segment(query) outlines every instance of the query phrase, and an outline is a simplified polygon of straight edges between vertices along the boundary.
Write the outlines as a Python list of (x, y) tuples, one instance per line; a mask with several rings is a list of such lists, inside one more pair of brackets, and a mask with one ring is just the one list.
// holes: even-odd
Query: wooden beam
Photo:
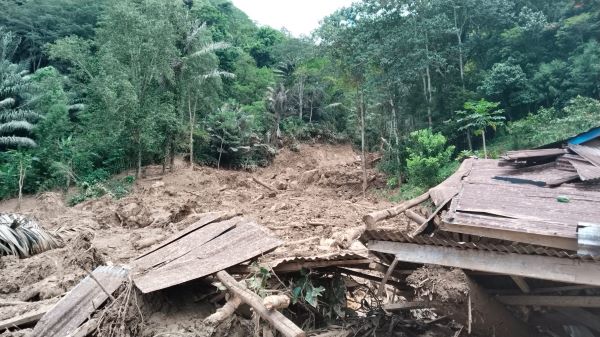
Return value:
[(516, 296), (497, 296), (496, 299), (503, 304), (517, 306), (538, 306), (561, 307), (600, 308), (600, 296), (555, 296), (520, 295)]
[(510, 276), (515, 283), (523, 293), (528, 294), (532, 291), (531, 290), (525, 279), (523, 277), (511, 275), (512, 276)]
[(367, 226), (367, 229), (371, 228), (379, 221), (393, 217), (398, 215), (402, 213), (408, 209), (413, 207), (429, 199), (429, 191), (420, 196), (410, 200), (406, 201), (395, 207), (387, 209), (374, 212), (364, 216), (363, 220)]
[(558, 292), (575, 291), (591, 289), (595, 289), (599, 287), (587, 285), (574, 285), (572, 286), (564, 286), (556, 287), (540, 288), (532, 289), (531, 293), (534, 294), (540, 294)]
[(277, 273), (294, 272), (300, 271), (302, 269), (312, 269), (334, 267), (342, 267), (363, 268), (367, 269), (372, 261), (369, 259), (357, 259), (355, 260), (346, 260), (316, 261), (294, 262), (288, 263), (284, 263), (273, 268), (273, 271)]
[(381, 282), (379, 287), (378, 294), (379, 297), (383, 296), (383, 295), (385, 291), (385, 286), (391, 276), (392, 272), (393, 272), (397, 265), (398, 261), (397, 256), (392, 262), (385, 274)]
[(398, 311), (416, 309), (430, 308), (434, 308), (444, 305), (439, 302), (425, 301), (413, 301), (409, 302), (401, 302), (383, 305), (383, 309), (386, 311)]
[(435, 264), (444, 266), (468, 269), (487, 272), (562, 282), (600, 286), (600, 263), (596, 262), (554, 257), (474, 250), (466, 250), (454, 248), (385, 241), (370, 241), (368, 245), (369, 249), (377, 252), (396, 255), (402, 261), (426, 264)]
[(41, 319), (52, 307), (52, 305), (47, 305), (32, 311), (27, 312), (12, 318), (0, 321), (0, 332), (6, 329), (19, 327), (35, 323)]
[[(371, 275), (350, 269), (346, 268), (336, 268), (342, 274), (363, 278), (363, 279), (377, 282), (381, 282), (383, 278)], [(400, 290), (402, 296), (406, 295), (413, 294), (413, 289), (402, 283), (391, 280), (387, 283), (393, 286)], [(411, 290), (404, 293), (402, 290)]]

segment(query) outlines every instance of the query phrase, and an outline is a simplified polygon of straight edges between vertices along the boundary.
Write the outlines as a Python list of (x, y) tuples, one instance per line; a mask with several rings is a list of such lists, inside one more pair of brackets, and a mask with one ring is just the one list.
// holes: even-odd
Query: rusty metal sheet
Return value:
[[(128, 272), (126, 269), (114, 266), (102, 266), (95, 269), (92, 273), (96, 281), (89, 276), (84, 279), (63, 298), (49, 311), (44, 315), (33, 329), (32, 336), (56, 337), (63, 337), (68, 335), (75, 330), (99, 307), (108, 299), (108, 295), (103, 291), (105, 290), (111, 294), (126, 280)], [(102, 284), (103, 290), (98, 284)]]
[(570, 144), (568, 149), (570, 149), (579, 155), (584, 158), (592, 164), (600, 168), (600, 147), (597, 147), (581, 145)]
[(438, 231), (431, 235), (421, 235), (411, 238), (408, 234), (398, 230), (382, 229), (366, 230), (363, 234), (360, 239), (365, 244), (371, 240), (410, 243), (425, 245), (430, 245), (468, 249), (493, 251), (529, 255), (542, 255), (563, 258), (591, 261), (600, 261), (600, 256), (584, 255), (579, 255), (571, 251), (545, 247), (535, 245), (511, 242), (503, 240), (486, 239), (468, 235), (460, 235), (459, 240), (452, 237), (452, 233)]
[(578, 254), (583, 255), (587, 255), (600, 256), (600, 224), (596, 223), (583, 223), (583, 222), (579, 224), (578, 235)]
[(570, 164), (574, 167), (581, 181), (589, 181), (596, 180), (600, 179), (600, 167), (595, 166), (588, 163), (584, 163), (579, 161), (573, 160), (569, 160)]
[[(144, 294), (201, 278), (227, 268), (241, 263), (273, 250), (280, 245), (281, 241), (272, 235), (270, 231), (252, 222), (237, 222), (232, 229), (220, 233), (212, 232), (209, 236), (204, 233), (209, 227), (204, 227), (190, 233), (182, 239), (172, 242), (163, 248), (156, 251), (159, 256), (164, 249), (170, 249), (162, 261), (154, 261), (149, 268), (143, 261), (144, 257), (135, 262), (133, 279), (136, 285)], [(139, 267), (143, 264), (144, 268)]]
[(556, 157), (566, 153), (565, 149), (555, 148), (553, 149), (536, 149), (528, 150), (508, 151), (503, 157), (504, 159), (509, 160), (519, 160), (532, 158), (549, 157)]

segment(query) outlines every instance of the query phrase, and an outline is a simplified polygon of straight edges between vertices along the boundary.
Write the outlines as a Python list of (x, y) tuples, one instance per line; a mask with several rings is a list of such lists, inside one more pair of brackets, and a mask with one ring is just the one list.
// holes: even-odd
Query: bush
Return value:
[(435, 186), (446, 178), (452, 170), (452, 165), (457, 166), (451, 160), (455, 147), (451, 146), (446, 147), (447, 140), (441, 133), (434, 133), (429, 129), (418, 130), (410, 134), (408, 149), (408, 157), (406, 161), (407, 167), (407, 177), (409, 184), (416, 186), (427, 187)]

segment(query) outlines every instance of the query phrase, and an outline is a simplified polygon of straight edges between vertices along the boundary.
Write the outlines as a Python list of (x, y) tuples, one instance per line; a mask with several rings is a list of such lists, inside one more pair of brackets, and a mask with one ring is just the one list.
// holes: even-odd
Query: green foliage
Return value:
[(509, 124), (510, 134), (517, 147), (535, 147), (566, 139), (577, 134), (598, 126), (597, 120), (600, 120), (600, 101), (591, 98), (577, 97), (571, 100), (565, 108), (559, 110), (554, 108), (540, 109), (536, 114), (531, 114), (526, 118)]
[(107, 195), (114, 199), (119, 199), (124, 197), (131, 192), (136, 177), (130, 176), (120, 179), (110, 179), (108, 172), (100, 169), (93, 172), (77, 181), (77, 187), (78, 191), (68, 199), (68, 204), (72, 206), (87, 200), (100, 198), (101, 197)]
[(31, 176), (30, 170), (34, 161), (38, 161), (38, 159), (29, 152), (15, 150), (11, 150), (4, 152), (0, 152), (0, 198), (3, 198), (17, 196), (19, 192), (19, 179), (23, 177), (24, 191), (32, 191), (31, 185), (31, 180), (27, 178)]
[(302, 270), (299, 277), (292, 281), (292, 303), (294, 304), (300, 301), (303, 301), (315, 308), (319, 308), (319, 297), (321, 297), (325, 291), (325, 288), (322, 286), (315, 286), (311, 277), (313, 275), (305, 270)]
[(446, 138), (441, 133), (434, 133), (429, 129), (423, 129), (411, 133), (408, 145), (408, 157), (406, 161), (408, 181), (411, 185), (423, 187), (431, 187), (436, 185), (446, 178), (448, 174), (448, 170), (443, 169), (452, 163), (451, 159), (455, 148), (454, 146), (447, 146)]

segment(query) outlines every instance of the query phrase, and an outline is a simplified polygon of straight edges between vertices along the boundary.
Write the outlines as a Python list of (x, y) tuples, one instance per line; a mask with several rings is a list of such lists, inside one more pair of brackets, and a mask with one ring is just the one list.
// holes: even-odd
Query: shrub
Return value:
[(451, 146), (446, 147), (447, 140), (441, 133), (434, 133), (429, 129), (423, 129), (411, 133), (408, 146), (408, 157), (406, 161), (408, 182), (412, 185), (426, 187), (431, 187), (441, 182), (448, 175), (448, 171), (451, 171), (452, 157), (455, 147)]

